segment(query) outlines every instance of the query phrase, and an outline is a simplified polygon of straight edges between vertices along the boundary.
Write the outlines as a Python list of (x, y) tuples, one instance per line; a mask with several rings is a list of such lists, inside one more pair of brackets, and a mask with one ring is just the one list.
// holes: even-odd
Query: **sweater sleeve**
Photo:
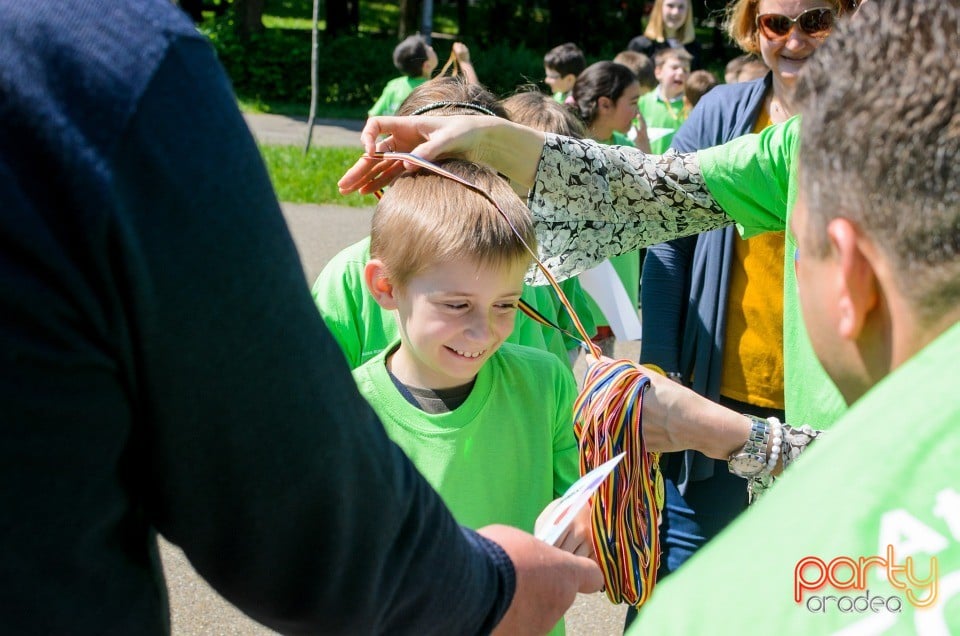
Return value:
[[(536, 221), (542, 260), (555, 276), (566, 278), (582, 272), (605, 259), (656, 243), (725, 226), (730, 220), (711, 195), (702, 179), (697, 155), (669, 152), (661, 156), (648, 155), (634, 148), (601, 145), (588, 140), (578, 140), (547, 134), (529, 204)], [(542, 284), (542, 276), (538, 272), (535, 284)]]
[(111, 250), (123, 274), (117, 282), (130, 327), (131, 393), (135, 394), (137, 433), (145, 460), (141, 470), (148, 519), (162, 534), (181, 547), (199, 572), (229, 600), (261, 622), (286, 633), (479, 633), (490, 630), (504, 613), (513, 593), (514, 575), (509, 559), (495, 544), (458, 527), (444, 505), (394, 444), (358, 393), (342, 357), (315, 308), (262, 161), (209, 47), (198, 41), (176, 41), (142, 97), (113, 158), (117, 206), (111, 228)]

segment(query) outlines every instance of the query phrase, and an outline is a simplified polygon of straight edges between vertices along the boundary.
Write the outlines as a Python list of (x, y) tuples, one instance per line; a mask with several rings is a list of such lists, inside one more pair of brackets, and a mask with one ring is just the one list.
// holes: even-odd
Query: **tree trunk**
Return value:
[(234, 9), (236, 17), (236, 26), (239, 37), (243, 40), (248, 39), (250, 35), (255, 34), (262, 33), (264, 30), (262, 19), (265, 4), (265, 0), (235, 0), (234, 5)]
[(319, 31), (318, 27), (319, 17), (319, 0), (313, 0), (313, 7), (311, 37), (312, 37), (311, 54), (311, 95), (308, 120), (307, 125), (307, 134), (304, 147), (304, 156), (308, 153), (310, 148), (313, 130), (316, 114), (316, 109), (318, 98), (318, 45)]

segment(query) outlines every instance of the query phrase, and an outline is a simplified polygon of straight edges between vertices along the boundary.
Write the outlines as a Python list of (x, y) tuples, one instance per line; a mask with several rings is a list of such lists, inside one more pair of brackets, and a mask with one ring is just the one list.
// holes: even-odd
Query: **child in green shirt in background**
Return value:
[(554, 100), (561, 104), (567, 102), (571, 91), (578, 75), (582, 72), (586, 65), (585, 57), (581, 49), (574, 43), (568, 42), (555, 47), (545, 54), (544, 59), (545, 82), (552, 91)]
[[(578, 77), (573, 90), (574, 103), (586, 127), (588, 138), (606, 144), (634, 147), (627, 135), (637, 114), (637, 103), (641, 90), (639, 82), (633, 72), (624, 65), (609, 61), (600, 61), (589, 66)], [(640, 250), (633, 250), (611, 258), (610, 262), (619, 279), (608, 280), (609, 285), (621, 285), (634, 315), (626, 319), (637, 320), (636, 312), (639, 300), (639, 287), (642, 256)], [(612, 356), (615, 340), (612, 328), (613, 316), (605, 316), (599, 305), (591, 298), (590, 309), (598, 331), (594, 339), (605, 356)]]
[(655, 74), (658, 84), (655, 90), (645, 94), (639, 99), (638, 108), (647, 125), (647, 130), (650, 141), (651, 153), (662, 154), (669, 148), (673, 135), (685, 119), (684, 106), (684, 89), (686, 78), (689, 73), (692, 56), (682, 48), (665, 48), (657, 52), (654, 58)]
[(393, 54), (393, 62), (396, 67), (403, 75), (388, 82), (379, 98), (368, 112), (368, 116), (389, 115), (395, 114), (402, 103), (414, 89), (428, 80), (438, 64), (438, 58), (435, 51), (421, 34), (408, 36), (395, 47)]

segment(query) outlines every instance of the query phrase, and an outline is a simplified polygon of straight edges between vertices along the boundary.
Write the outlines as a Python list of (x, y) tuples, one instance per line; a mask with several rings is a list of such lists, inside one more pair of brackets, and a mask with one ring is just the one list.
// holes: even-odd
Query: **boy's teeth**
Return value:
[(454, 349), (456, 353), (464, 357), (471, 358), (476, 358), (482, 355), (483, 351), (472, 353)]

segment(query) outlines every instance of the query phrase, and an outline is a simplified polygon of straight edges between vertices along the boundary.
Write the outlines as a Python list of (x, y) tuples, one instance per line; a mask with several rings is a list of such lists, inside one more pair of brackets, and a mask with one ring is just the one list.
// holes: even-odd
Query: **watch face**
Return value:
[(742, 454), (733, 457), (728, 461), (729, 471), (742, 477), (751, 477), (760, 473), (765, 466), (764, 462), (758, 457), (753, 455)]

